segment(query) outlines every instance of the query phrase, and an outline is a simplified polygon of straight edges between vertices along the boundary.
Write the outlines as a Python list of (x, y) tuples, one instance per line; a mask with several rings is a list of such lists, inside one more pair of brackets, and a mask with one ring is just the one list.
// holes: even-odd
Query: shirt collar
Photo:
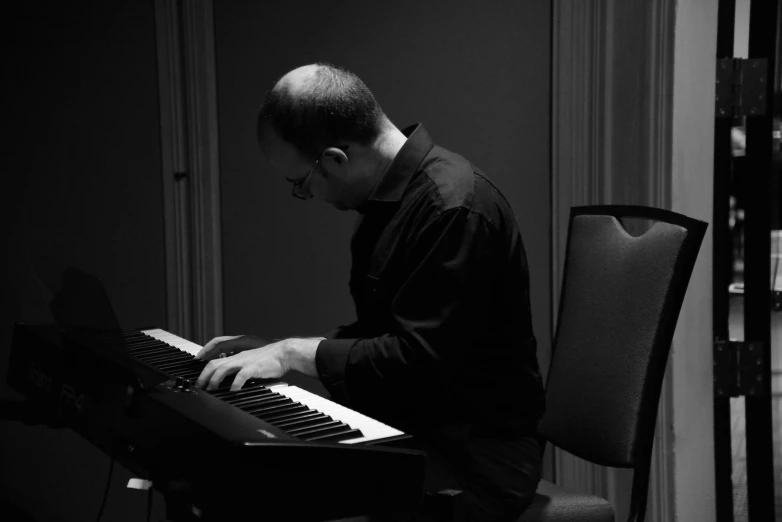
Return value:
[(434, 143), (422, 124), (418, 123), (407, 127), (402, 130), (407, 139), (392, 161), (381, 176), (380, 180), (369, 199), (370, 204), (381, 202), (399, 202), (409, 182), (417, 171), (423, 160), (433, 147)]

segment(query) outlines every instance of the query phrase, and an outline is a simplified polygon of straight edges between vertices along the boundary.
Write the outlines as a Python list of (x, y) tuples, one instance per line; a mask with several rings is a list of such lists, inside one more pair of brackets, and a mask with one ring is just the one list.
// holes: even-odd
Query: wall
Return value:
[[(269, 337), (319, 333), (353, 320), (353, 307), (347, 288), (350, 261), (349, 242), (355, 217), (317, 202), (302, 202), (290, 196), (290, 186), (272, 172), (255, 143), (255, 115), (265, 93), (284, 72), (303, 64), (324, 60), (352, 69), (366, 82), (391, 120), (399, 127), (422, 121), (436, 143), (464, 155), (485, 171), (505, 193), (517, 214), (530, 263), (534, 328), (540, 342), (540, 357), (545, 364), (549, 351), (550, 203), (549, 192), (550, 6), (544, 1), (519, 2), (509, 0), (493, 2), (395, 2), (391, 3), (341, 2), (338, 8), (321, 2), (275, 3), (215, 2), (223, 217), (225, 334), (254, 333)], [(323, 392), (315, 383), (302, 383)]]
[[(21, 246), (54, 256), (102, 278), (123, 326), (165, 325), (164, 249), (155, 37), (152, 1), (103, 2), (96, 0), (73, 3), (27, 3), (6, 15), (4, 79), (13, 92), (6, 97), (5, 122), (13, 133), (7, 139), (0, 195), (3, 215), (0, 221), (5, 247), (0, 274), (0, 398), (19, 398), (4, 385), (13, 324), (21, 312), (13, 296), (14, 265)], [(41, 521), (93, 519), (97, 515), (109, 469), (109, 459), (71, 431), (24, 426), (17, 422), (0, 421), (0, 504), (5, 496)], [(145, 495), (124, 490), (128, 471), (116, 468), (103, 520), (142, 520), (146, 507)]]

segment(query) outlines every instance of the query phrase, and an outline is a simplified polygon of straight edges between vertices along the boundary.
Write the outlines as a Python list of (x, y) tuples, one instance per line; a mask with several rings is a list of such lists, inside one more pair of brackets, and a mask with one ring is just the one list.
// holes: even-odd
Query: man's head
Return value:
[(283, 173), (287, 180), (294, 184), (294, 194), (304, 198), (315, 197), (331, 203), (341, 209), (357, 209), (367, 200), (378, 176), (389, 162), (384, 149), (387, 136), (397, 130), (386, 117), (370, 91), (355, 74), (333, 65), (318, 63), (297, 68), (284, 75), (269, 92), (259, 112), (257, 127), (259, 143), (263, 152), (275, 169)]

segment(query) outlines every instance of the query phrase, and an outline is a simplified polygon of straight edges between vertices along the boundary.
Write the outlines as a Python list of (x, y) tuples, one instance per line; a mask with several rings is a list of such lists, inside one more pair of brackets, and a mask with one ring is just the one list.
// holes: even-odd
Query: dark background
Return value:
[[(225, 334), (254, 333), (267, 336), (314, 335), (354, 318), (347, 287), (350, 236), (355, 216), (316, 202), (301, 202), (289, 196), (290, 186), (273, 175), (254, 143), (254, 115), (265, 92), (279, 76), (298, 65), (325, 60), (349, 68), (363, 78), (397, 127), (421, 121), (438, 144), (462, 154), (483, 169), (505, 193), (517, 214), (530, 262), (534, 322), (544, 368), (550, 348), (550, 7), (548, 1), (343, 3), (328, 4), (311, 0), (281, 3), (222, 0), (215, 2), (225, 319)], [(0, 391), (3, 398), (17, 397), (4, 384), (13, 323), (21, 313), (13, 294), (16, 256), (23, 245), (102, 277), (123, 326), (165, 325), (165, 270), (157, 57), (153, 1), (95, 1), (37, 4), (6, 15), (6, 81), (12, 93), (6, 96), (6, 146), (2, 184), (2, 230), (6, 245), (0, 284)], [(73, 433), (0, 421), (0, 493), (42, 521), (87, 520), (96, 516), (108, 470), (108, 458)], [(125, 489), (129, 472), (116, 469), (104, 520), (144, 520), (146, 496)]]

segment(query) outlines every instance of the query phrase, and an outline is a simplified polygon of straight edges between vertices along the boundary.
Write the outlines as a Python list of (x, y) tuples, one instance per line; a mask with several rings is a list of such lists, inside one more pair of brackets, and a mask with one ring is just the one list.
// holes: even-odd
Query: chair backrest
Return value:
[[(646, 468), (642, 486), (647, 484), (658, 402), (673, 333), (707, 224), (670, 211), (638, 206), (588, 206), (571, 209), (565, 266), (553, 353), (546, 388), (546, 412), (540, 422), (539, 431), (544, 438), (571, 453), (600, 465), (635, 468), (637, 477), (640, 468)], [(624, 217), (654, 220), (654, 226), (639, 237), (629, 235), (618, 219)]]

